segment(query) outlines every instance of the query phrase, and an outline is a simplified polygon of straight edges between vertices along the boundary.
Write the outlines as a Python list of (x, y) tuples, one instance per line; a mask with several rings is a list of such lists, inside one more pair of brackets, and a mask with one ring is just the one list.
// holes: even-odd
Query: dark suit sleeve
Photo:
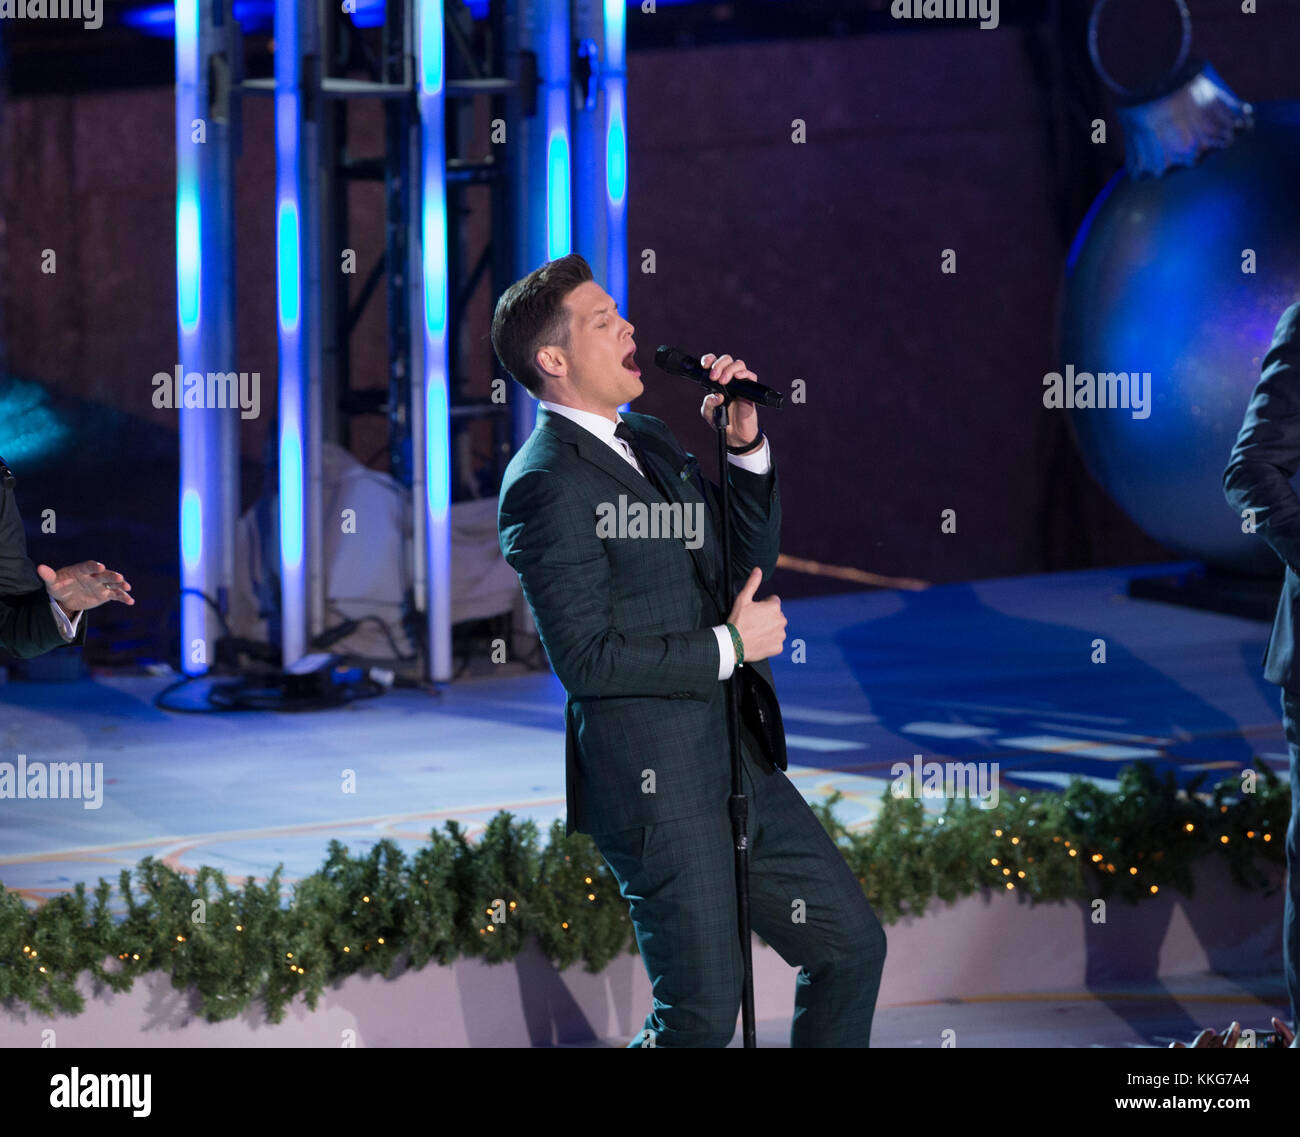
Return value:
[(1288, 567), (1300, 572), (1300, 503), (1289, 481), (1300, 466), (1300, 304), (1289, 307), (1277, 324), (1271, 348), (1263, 360), (1261, 372), (1223, 478), (1226, 499), (1239, 516), (1252, 509), (1256, 530)]
[[(50, 597), (27, 554), (25, 534), (12, 489), (0, 489), (0, 648), (19, 658), (30, 658), (66, 644), (50, 606)], [(84, 641), (86, 618), (83, 614), (75, 643)]]
[[(733, 569), (736, 587), (740, 588), (755, 567), (761, 567), (763, 584), (770, 583), (779, 556), (781, 517), (781, 507), (777, 485), (776, 464), (774, 458), (767, 474), (757, 474), (727, 461), (729, 487), (732, 492), (732, 539)], [(716, 484), (709, 484), (716, 497), (719, 491)]]
[(709, 628), (630, 637), (614, 627), (611, 572), (603, 541), (597, 535), (593, 504), (581, 501), (558, 475), (546, 470), (525, 471), (504, 489), (499, 508), (499, 533), (503, 556), (517, 573), (552, 667), (567, 692), (573, 697), (668, 696), (688, 690), (701, 701), (709, 700), (717, 686), (721, 658), (715, 633)]
[(72, 642), (79, 643), (84, 641), (84, 617), (76, 638), (72, 641), (65, 640), (50, 609), (48, 593), (43, 587), (39, 592), (21, 596), (0, 597), (0, 648), (19, 658), (31, 658)]

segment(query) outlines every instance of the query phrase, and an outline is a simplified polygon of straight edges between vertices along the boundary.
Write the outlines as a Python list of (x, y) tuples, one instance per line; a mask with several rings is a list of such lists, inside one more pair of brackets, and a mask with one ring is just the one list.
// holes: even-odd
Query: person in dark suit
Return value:
[[(727, 434), (737, 597), (724, 597), (717, 492), (660, 419), (618, 410), (644, 391), (635, 359), (634, 329), (576, 253), (546, 263), (507, 289), (495, 308), (491, 339), (502, 364), (540, 404), (534, 431), (508, 464), (500, 491), (498, 525), (502, 553), (517, 573), (552, 668), (565, 689), (567, 831), (590, 833), (626, 899), (653, 992), (653, 1008), (630, 1046), (726, 1047), (735, 1033), (742, 981), (730, 819), (730, 753), (723, 683), (737, 666), (752, 667), (771, 685), (770, 657), (781, 653), (786, 622), (777, 597), (753, 599), (776, 568), (781, 513), (775, 465), (752, 403), (734, 400)], [(867, 1046), (886, 948), (885, 933), (843, 856), (784, 772), (744, 739), (742, 749), (749, 819), (752, 928), (792, 966), (798, 966), (792, 1046)], [(682, 531), (642, 535), (630, 525), (610, 531), (609, 518), (637, 507), (680, 508)], [(755, 377), (741, 359), (709, 354), (701, 360), (719, 382)], [(719, 395), (709, 395), (700, 410), (708, 423)]]
[(25, 534), (14, 493), (15, 478), (0, 458), (0, 649), (20, 658), (31, 658), (70, 643), (85, 643), (86, 625), (81, 613), (113, 599), (133, 606), (134, 601), (128, 594), (131, 587), (121, 574), (106, 569), (100, 562), (88, 561), (56, 570), (45, 564), (34, 566), (28, 557)]
[(1296, 637), (1300, 606), (1300, 501), (1290, 483), (1300, 465), (1300, 303), (1286, 309), (1278, 322), (1222, 481), (1227, 501), (1241, 517), (1245, 526), (1262, 537), (1285, 565), (1285, 578), (1263, 661), (1265, 678), (1281, 687), (1282, 718), (1290, 756), (1291, 816), (1285, 842), (1288, 883), (1284, 904), (1283, 950), (1293, 1032), (1300, 1012), (1300, 752), (1300, 662), (1297, 658)]

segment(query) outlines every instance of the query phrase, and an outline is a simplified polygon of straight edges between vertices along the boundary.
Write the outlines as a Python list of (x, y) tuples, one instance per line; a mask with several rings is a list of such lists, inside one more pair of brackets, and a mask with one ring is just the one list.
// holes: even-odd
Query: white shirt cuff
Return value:
[(764, 436), (763, 444), (758, 451), (748, 455), (728, 455), (729, 462), (733, 463), (749, 471), (759, 474), (766, 474), (771, 468), (769, 440)]
[(713, 630), (718, 640), (720, 652), (720, 664), (718, 680), (726, 680), (731, 676), (735, 668), (735, 651), (730, 634), (725, 624), (714, 626)]
[(50, 605), (60, 631), (64, 638), (70, 642), (75, 638), (81, 614), (80, 610), (73, 619), (69, 620), (55, 600), (51, 597)]

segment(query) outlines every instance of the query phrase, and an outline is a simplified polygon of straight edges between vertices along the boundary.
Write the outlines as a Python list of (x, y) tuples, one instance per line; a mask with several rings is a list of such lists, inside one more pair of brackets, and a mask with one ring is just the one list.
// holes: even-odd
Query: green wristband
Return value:
[(744, 654), (743, 643), (739, 633), (735, 626), (728, 622), (725, 626), (729, 630), (736, 656), (736, 666), (743, 665)]

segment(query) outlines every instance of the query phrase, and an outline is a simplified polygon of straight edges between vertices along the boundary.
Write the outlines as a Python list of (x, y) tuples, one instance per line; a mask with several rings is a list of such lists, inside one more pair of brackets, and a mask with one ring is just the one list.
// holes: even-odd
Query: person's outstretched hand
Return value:
[[(1191, 1048), (1235, 1048), (1240, 1034), (1241, 1028), (1239, 1023), (1234, 1021), (1224, 1035), (1220, 1035), (1212, 1028), (1206, 1028), (1199, 1033), (1191, 1044)], [(1170, 1044), (1170, 1048), (1187, 1048), (1186, 1044), (1176, 1041)]]
[[(1199, 1033), (1191, 1044), (1191, 1048), (1237, 1048), (1241, 1031), (1241, 1023), (1233, 1021), (1224, 1035), (1219, 1035), (1211, 1028), (1207, 1028)], [(1300, 1048), (1300, 1042), (1286, 1024), (1274, 1016), (1270, 1021), (1274, 1031), (1282, 1038), (1284, 1045), (1290, 1048)], [(1188, 1048), (1186, 1044), (1176, 1041), (1170, 1044), (1170, 1048)]]
[(56, 570), (45, 564), (37, 565), (37, 571), (50, 595), (67, 614), (94, 608), (108, 601), (116, 601), (131, 605), (135, 602), (128, 594), (131, 587), (121, 574), (106, 569), (101, 562), (87, 561)]

